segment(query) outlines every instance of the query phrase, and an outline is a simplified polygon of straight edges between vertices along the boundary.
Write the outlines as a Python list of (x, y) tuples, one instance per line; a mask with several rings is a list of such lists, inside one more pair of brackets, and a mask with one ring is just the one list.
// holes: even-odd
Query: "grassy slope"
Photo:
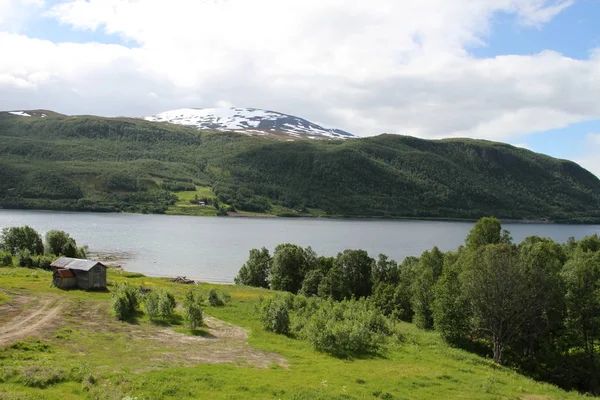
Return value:
[[(160, 347), (136, 336), (154, 327), (144, 319), (135, 325), (114, 322), (108, 314), (109, 294), (74, 291), (60, 291), (49, 286), (51, 273), (15, 268), (2, 268), (0, 272), (0, 296), (9, 303), (19, 295), (56, 299), (67, 307), (63, 326), (58, 327), (39, 343), (29, 341), (23, 350), (8, 348), (0, 349), (0, 398), (74, 399), (83, 397), (120, 399), (127, 395), (143, 399), (171, 398), (258, 399), (280, 398), (301, 399), (362, 398), (417, 399), (446, 398), (475, 399), (569, 399), (584, 398), (574, 393), (567, 393), (549, 385), (537, 383), (505, 368), (498, 367), (487, 360), (460, 350), (447, 347), (436, 334), (423, 332), (408, 324), (399, 325), (403, 340), (374, 358), (342, 360), (317, 353), (305, 342), (265, 332), (257, 320), (254, 308), (260, 296), (270, 296), (272, 292), (253, 288), (233, 286), (216, 286), (231, 295), (233, 301), (225, 307), (204, 309), (208, 314), (248, 329), (250, 333), (249, 342), (253, 347), (282, 355), (290, 365), (287, 369), (274, 365), (264, 370), (243, 364), (201, 364), (194, 366), (183, 366), (181, 360), (165, 364), (157, 361), (174, 350), (166, 343)], [(163, 279), (142, 277), (129, 278), (127, 273), (109, 271), (109, 282), (126, 281), (136, 285), (144, 284), (172, 289), (181, 298), (187, 286), (170, 283)], [(107, 318), (105, 323), (116, 324), (111, 333), (83, 329), (77, 317), (81, 311), (91, 308), (102, 310), (95, 318)], [(29, 370), (42, 377), (59, 371), (63, 380), (44, 389), (31, 388), (19, 383)], [(203, 284), (198, 289), (206, 291), (215, 285)]]
[[(257, 211), (252, 206), (265, 200), (273, 206), (270, 213), (277, 215), (311, 215), (475, 219), (487, 215), (516, 219), (536, 219), (547, 217), (558, 220), (600, 221), (600, 180), (574, 163), (549, 157), (500, 143), (462, 139), (431, 141), (396, 135), (387, 135), (348, 141), (303, 141), (287, 142), (260, 137), (248, 137), (236, 134), (200, 132), (188, 128), (124, 118), (76, 117), (55, 116), (43, 118), (26, 118), (0, 112), (0, 204), (12, 205), (2, 197), (22, 194), (24, 206), (36, 208), (65, 208), (65, 203), (76, 202), (72, 194), (54, 194), (59, 198), (51, 200), (36, 192), (36, 184), (31, 177), (40, 171), (56, 174), (82, 187), (84, 198), (112, 207), (119, 207), (124, 203), (142, 202), (124, 193), (105, 189), (106, 176), (124, 171), (137, 177), (140, 184), (150, 193), (157, 192), (164, 181), (192, 183), (203, 188), (210, 186), (224, 204), (239, 204), (238, 210)], [(195, 215), (213, 215), (207, 210), (190, 209), (181, 205), (169, 208), (167, 212)], [(155, 200), (146, 200), (148, 206)]]

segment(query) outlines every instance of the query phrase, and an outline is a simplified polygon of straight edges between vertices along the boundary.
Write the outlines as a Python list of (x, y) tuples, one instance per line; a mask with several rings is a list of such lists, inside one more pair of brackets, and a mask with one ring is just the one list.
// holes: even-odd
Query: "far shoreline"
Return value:
[[(419, 221), (442, 222), (453, 222), (474, 223), (484, 216), (476, 218), (444, 217), (423, 217), (401, 216), (356, 216), (326, 215), (318, 216), (305, 214), (299, 215), (284, 215), (238, 212), (230, 213), (226, 216), (208, 215), (197, 215), (181, 213), (151, 213), (90, 211), (86, 210), (66, 210), (44, 209), (18, 208), (5, 208), (0, 205), (0, 213), (4, 210), (11, 211), (25, 211), (67, 213), (87, 214), (118, 215), (146, 215), (184, 217), (219, 218), (248, 219), (287, 219), (291, 220), (298, 219), (323, 220), (366, 221)], [(544, 219), (517, 219), (497, 217), (502, 223), (519, 224), (569, 225), (600, 225), (600, 220), (584, 221), (571, 220), (559, 221)]]

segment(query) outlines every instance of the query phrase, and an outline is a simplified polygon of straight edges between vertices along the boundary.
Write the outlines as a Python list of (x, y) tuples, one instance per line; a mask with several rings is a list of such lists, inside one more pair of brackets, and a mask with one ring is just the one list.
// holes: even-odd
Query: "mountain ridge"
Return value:
[[(37, 119), (0, 112), (0, 207), (98, 211), (122, 211), (213, 215), (232, 211), (291, 216), (311, 216), (449, 219), (476, 219), (489, 215), (512, 220), (549, 220), (559, 222), (600, 223), (600, 179), (572, 161), (557, 159), (502, 143), (470, 139), (429, 140), (390, 134), (350, 140), (270, 140), (233, 132), (215, 132), (170, 124), (161, 124), (133, 118), (109, 118), (89, 116), (70, 117), (56, 114)], [(219, 208), (189, 207), (194, 197), (217, 199)]]

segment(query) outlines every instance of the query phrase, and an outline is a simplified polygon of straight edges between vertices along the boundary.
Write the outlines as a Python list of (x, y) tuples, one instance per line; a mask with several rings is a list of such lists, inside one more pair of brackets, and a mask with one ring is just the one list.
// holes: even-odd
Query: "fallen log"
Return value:
[(188, 277), (182, 276), (178, 276), (169, 280), (171, 282), (186, 284), (194, 284), (197, 283), (193, 280), (186, 278)]

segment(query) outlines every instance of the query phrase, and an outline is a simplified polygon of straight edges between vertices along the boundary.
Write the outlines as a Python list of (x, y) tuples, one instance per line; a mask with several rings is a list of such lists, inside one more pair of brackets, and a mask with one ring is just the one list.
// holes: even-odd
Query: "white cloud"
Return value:
[(586, 148), (585, 152), (582, 157), (575, 161), (579, 163), (579, 164), (593, 173), (600, 178), (600, 134), (596, 133), (590, 133), (587, 137), (586, 144)]
[(596, 102), (600, 87), (600, 51), (587, 60), (572, 59), (549, 50), (532, 56), (505, 56), (479, 60), (469, 56), (466, 48), (484, 44), (493, 14), (500, 12), (514, 14), (525, 25), (542, 26), (573, 1), (525, 0), (368, 0), (158, 0), (76, 0), (57, 4), (45, 14), (77, 30), (96, 30), (121, 36), (131, 48), (115, 45), (59, 43), (31, 39), (16, 33), (0, 33), (0, 48), (12, 57), (0, 58), (0, 109), (48, 108), (67, 113), (141, 116), (175, 108), (232, 105), (265, 108), (294, 114), (361, 135), (395, 132), (425, 137), (467, 136), (518, 142), (528, 133), (563, 127), (576, 122), (600, 118), (600, 103)]
[(45, 6), (45, 0), (0, 0), (0, 31), (3, 30), (18, 31), (27, 20), (31, 16), (40, 11)]

